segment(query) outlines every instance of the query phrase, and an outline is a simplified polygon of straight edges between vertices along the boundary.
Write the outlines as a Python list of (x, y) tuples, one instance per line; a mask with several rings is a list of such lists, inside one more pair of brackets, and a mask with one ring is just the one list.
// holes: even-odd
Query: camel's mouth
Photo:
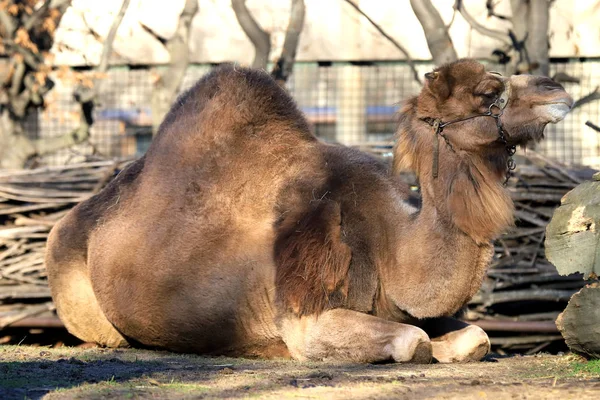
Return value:
[(507, 139), (510, 145), (525, 146), (530, 142), (538, 142), (544, 138), (544, 134), (545, 126), (549, 123), (555, 124), (563, 120), (573, 107), (574, 102), (570, 97), (551, 100), (552, 101), (539, 102), (532, 105), (537, 118), (536, 120), (530, 123), (520, 124), (511, 128), (507, 127)]
[(573, 101), (569, 98), (570, 99), (558, 100), (536, 104), (535, 106), (540, 117), (549, 123), (556, 123), (564, 119), (571, 109), (573, 105)]
[(546, 102), (535, 104), (538, 105), (556, 105), (560, 104), (565, 106), (568, 107), (569, 111), (572, 107), (573, 103), (572, 101), (563, 100), (561, 101), (556, 101)]

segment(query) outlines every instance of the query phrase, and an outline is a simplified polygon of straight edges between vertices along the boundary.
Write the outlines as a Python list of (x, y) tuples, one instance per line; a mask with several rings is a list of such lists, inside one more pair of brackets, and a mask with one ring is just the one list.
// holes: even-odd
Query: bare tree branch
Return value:
[(499, 14), (495, 12), (495, 7), (494, 0), (487, 0), (486, 2), (486, 6), (488, 13), (488, 17), (495, 17), (502, 20), (506, 20), (509, 21), (510, 19), (509, 17)]
[(575, 102), (572, 108), (572, 110), (594, 101), (600, 100), (600, 85), (593, 90), (593, 91), (581, 98), (576, 101)]
[(407, 50), (388, 34), (384, 31), (382, 27), (375, 22), (352, 0), (345, 0), (348, 4), (352, 6), (358, 13), (367, 19), (376, 30), (399, 50), (405, 57), (407, 63), (411, 69), (413, 73), (413, 78), (420, 84), (422, 84), (419, 74), (415, 67), (414, 63)]
[(12, 75), (11, 85), (9, 89), (9, 93), (11, 97), (13, 96), (17, 96), (20, 90), (26, 70), (25, 62), (15, 59), (13, 64), (14, 66), (14, 71)]
[(12, 40), (4, 39), (2, 42), (5, 47), (9, 47), (12, 51), (18, 53), (23, 56), (25, 62), (31, 69), (36, 70), (40, 67), (38, 66), (43, 63), (43, 59), (40, 54), (33, 53), (32, 51), (21, 46), (17, 44)]
[(270, 34), (263, 30), (252, 16), (245, 3), (245, 0), (231, 0), (232, 7), (235, 13), (237, 20), (247, 36), (253, 44), (255, 48), (255, 56), (252, 65), (253, 68), (257, 68), (266, 69), (271, 48), (271, 43)]
[(447, 29), (439, 13), (430, 0), (411, 0), (410, 4), (424, 31), (428, 46), (435, 64), (440, 65), (448, 62), (457, 60), (458, 57)]
[(109, 59), (112, 52), (113, 44), (119, 27), (126, 12), (130, 2), (130, 0), (123, 0), (121, 7), (111, 26), (108, 34), (105, 41), (99, 64), (97, 68), (98, 72), (106, 72), (108, 68)]
[(153, 133), (156, 133), (161, 122), (171, 105), (182, 82), (189, 64), (189, 47), (190, 27), (193, 19), (199, 9), (198, 0), (186, 0), (183, 11), (180, 15), (176, 31), (173, 37), (168, 40), (165, 46), (170, 55), (170, 64), (166, 71), (160, 74), (153, 91), (151, 100), (152, 108), (152, 113)]
[(461, 0), (455, 0), (454, 8), (460, 12), (464, 19), (468, 22), (471, 27), (481, 34), (498, 40), (508, 45), (513, 45), (509, 37), (508, 32), (503, 32), (498, 30), (494, 30), (486, 27), (476, 21), (468, 12), (463, 5)]
[(29, 32), (36, 24), (40, 22), (40, 20), (47, 12), (50, 7), (52, 0), (46, 0), (39, 8), (32, 13), (29, 17), (24, 24), (24, 29)]
[(51, 8), (57, 9), (60, 13), (61, 17), (62, 19), (62, 17), (66, 11), (66, 10), (71, 4), (71, 0), (51, 0)]
[(561, 83), (580, 83), (580, 79), (576, 77), (570, 75), (566, 73), (561, 71), (554, 74), (551, 78), (555, 81)]
[[(89, 130), (93, 122), (93, 113), (94, 103), (99, 92), (103, 81), (98, 75), (104, 73), (108, 70), (109, 61), (117, 31), (130, 4), (130, 0), (124, 0), (112, 23), (104, 43), (99, 63), (95, 70), (98, 74), (92, 78), (92, 86), (80, 85), (74, 90), (74, 97), (81, 107), (80, 126), (70, 135), (76, 144), (88, 139), (89, 135)], [(52, 147), (51, 145), (42, 146), (40, 145), (35, 147), (43, 148), (46, 151), (53, 151), (48, 149)]]
[(456, 9), (453, 9), (453, 12), (452, 17), (450, 21), (445, 27), (445, 29), (449, 36), (449, 31), (453, 24), (454, 23), (457, 11)]
[(5, 37), (8, 38), (12, 38), (16, 29), (16, 22), (6, 11), (6, 9), (0, 9), (0, 24), (4, 26), (5, 32)]
[(600, 133), (600, 126), (596, 125), (590, 121), (588, 121), (590, 120), (586, 121), (585, 125), (593, 129), (599, 133)]
[(292, 4), (290, 14), (290, 18), (281, 55), (275, 64), (271, 74), (278, 83), (283, 86), (291, 74), (296, 57), (297, 50), (301, 33), (303, 28), (305, 15), (305, 7), (304, 0), (292, 0)]

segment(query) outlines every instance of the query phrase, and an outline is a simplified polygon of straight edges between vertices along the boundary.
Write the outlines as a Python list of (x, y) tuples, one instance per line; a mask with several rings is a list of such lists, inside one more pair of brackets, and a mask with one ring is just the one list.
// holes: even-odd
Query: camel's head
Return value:
[[(516, 75), (508, 78), (492, 72), (487, 72), (482, 64), (473, 60), (464, 59), (440, 67), (425, 75), (425, 85), (418, 99), (417, 113), (420, 118), (438, 118), (443, 122), (488, 112), (490, 106), (496, 102), (500, 107), (492, 106), (491, 111), (495, 113), (503, 112), (500, 119), (506, 133), (506, 138), (509, 145), (525, 145), (530, 141), (538, 141), (542, 139), (545, 126), (549, 123), (555, 123), (563, 119), (572, 107), (573, 101), (561, 85), (546, 77), (526, 75)], [(492, 143), (498, 138), (495, 119), (488, 117), (480, 117), (455, 126), (468, 123), (478, 129), (461, 130), (467, 135), (452, 135), (453, 142), (465, 150), (474, 150), (483, 145)]]

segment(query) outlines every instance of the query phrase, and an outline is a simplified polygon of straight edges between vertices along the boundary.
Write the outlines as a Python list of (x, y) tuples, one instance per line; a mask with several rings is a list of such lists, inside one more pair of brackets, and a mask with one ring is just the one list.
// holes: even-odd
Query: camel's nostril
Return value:
[(558, 91), (564, 91), (564, 88), (561, 86), (560, 85), (556, 86), (547, 85), (543, 85), (542, 88), (547, 91), (553, 92)]
[(550, 91), (564, 90), (563, 86), (559, 83), (547, 77), (539, 77), (536, 82), (537, 86), (545, 90)]

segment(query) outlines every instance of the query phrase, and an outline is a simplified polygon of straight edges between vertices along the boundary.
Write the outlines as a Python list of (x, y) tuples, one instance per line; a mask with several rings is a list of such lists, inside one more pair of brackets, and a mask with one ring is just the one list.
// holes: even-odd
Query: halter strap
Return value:
[[(512, 157), (516, 151), (516, 147), (512, 145), (508, 145), (505, 134), (501, 118), (510, 98), (510, 85), (505, 85), (504, 90), (489, 107), (487, 112), (444, 122), (440, 119), (435, 119), (428, 117), (421, 119), (433, 127), (434, 136), (433, 149), (433, 157), (432, 174), (434, 179), (437, 179), (439, 172), (439, 136), (441, 136), (452, 151), (455, 152), (454, 149), (447, 136), (443, 134), (443, 130), (446, 126), (480, 117), (490, 117), (495, 119), (498, 131), (498, 140), (504, 145), (508, 155), (506, 179), (503, 184), (505, 186), (510, 178), (512, 172), (516, 167), (516, 163)], [(496, 108), (497, 112), (494, 111)]]

